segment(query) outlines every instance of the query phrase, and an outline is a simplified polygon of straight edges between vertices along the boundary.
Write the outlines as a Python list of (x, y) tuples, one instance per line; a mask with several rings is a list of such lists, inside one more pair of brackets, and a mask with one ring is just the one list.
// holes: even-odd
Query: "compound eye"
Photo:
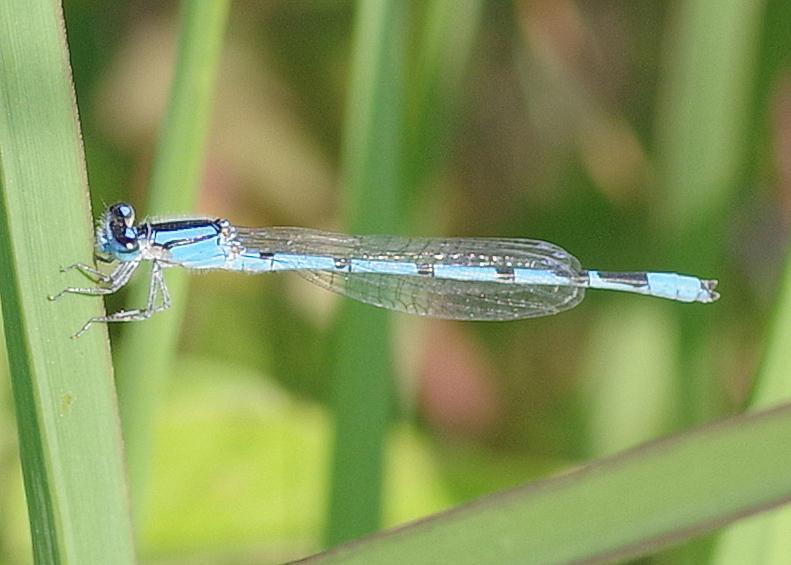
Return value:
[(135, 213), (132, 206), (124, 202), (120, 202), (109, 207), (109, 212), (112, 220), (122, 222), (124, 226), (129, 227), (133, 226), (135, 217)]
[(122, 224), (114, 223), (111, 226), (112, 235), (113, 239), (117, 246), (125, 252), (136, 252), (139, 248), (136, 229), (132, 227), (127, 227)]

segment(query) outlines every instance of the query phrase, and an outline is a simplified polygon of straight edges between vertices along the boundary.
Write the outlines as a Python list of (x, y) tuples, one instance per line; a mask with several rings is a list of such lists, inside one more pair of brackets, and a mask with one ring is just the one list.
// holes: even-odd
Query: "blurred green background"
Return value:
[[(383, 522), (390, 527), (742, 409), (749, 400), (783, 266), (791, 212), (791, 84), (787, 2), (580, 2), (548, 0), (473, 2), (448, 11), (465, 23), (445, 38), (438, 64), (448, 73), (426, 71), (432, 3), (407, 2), (403, 158), (402, 232), (417, 235), (500, 236), (547, 239), (570, 250), (588, 267), (609, 270), (670, 270), (719, 279), (722, 298), (715, 306), (689, 305), (615, 293), (591, 292), (581, 306), (557, 317), (506, 323), (457, 323), (393, 315), (392, 345), (397, 402), (385, 454)], [(331, 354), (339, 299), (294, 277), (214, 273), (191, 278), (189, 296), (174, 296), (187, 310), (169, 385), (156, 419), (149, 501), (142, 519), (140, 554), (149, 563), (277, 562), (322, 549), (327, 525), (333, 437)], [(342, 0), (273, 0), (233, 4), (226, 34), (198, 214), (228, 218), (241, 226), (294, 225), (344, 231), (341, 159), (356, 3)], [(63, 3), (95, 212), (121, 198), (143, 208), (157, 134), (167, 98), (177, 30), (176, 3), (73, 0)], [(18, 563), (30, 560), (24, 502), (9, 387), (0, 389), (0, 562)], [(123, 347), (125, 327), (113, 326), (113, 348)], [(123, 307), (124, 294), (107, 299), (110, 312)]]

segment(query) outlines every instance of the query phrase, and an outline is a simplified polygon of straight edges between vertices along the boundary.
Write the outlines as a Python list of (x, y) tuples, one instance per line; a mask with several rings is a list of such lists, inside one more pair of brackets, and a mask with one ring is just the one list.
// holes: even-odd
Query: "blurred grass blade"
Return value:
[[(662, 196), (664, 232), (672, 234), (665, 243), (672, 251), (672, 263), (680, 271), (696, 272), (715, 277), (724, 270), (720, 260), (723, 241), (727, 241), (731, 223), (724, 220), (736, 199), (748, 152), (750, 103), (754, 80), (753, 73), (764, 1), (744, 2), (740, 0), (689, 0), (674, 5), (666, 42), (668, 49), (666, 80), (662, 84), (658, 116), (658, 149)], [(724, 389), (711, 361), (716, 357), (705, 337), (722, 309), (708, 309), (700, 314), (687, 310), (680, 311), (681, 323), (676, 335), (681, 345), (677, 376), (679, 387), (679, 427), (716, 418), (727, 406)]]
[[(348, 98), (344, 153), (344, 191), (347, 226), (352, 233), (397, 233), (401, 211), (402, 173), (403, 93), (404, 89), (403, 56), (407, 3), (396, 0), (360, 0), (357, 4), (357, 14), (350, 93)], [(350, 301), (344, 301), (336, 326), (333, 381), (336, 424), (329, 512), (326, 536), (330, 545), (376, 530), (380, 526), (382, 489), (383, 453), (389, 417), (393, 407), (389, 317), (386, 312)]]
[[(753, 518), (730, 528), (720, 537), (715, 552), (713, 562), (721, 564), (735, 564), (747, 562), (772, 564), (786, 562), (791, 552), (791, 508), (784, 508), (773, 512)], [(761, 369), (758, 374), (757, 385), (751, 404), (751, 409), (760, 409), (783, 402), (788, 402), (791, 397), (791, 376), (788, 371), (791, 366), (791, 350), (787, 347), (791, 340), (791, 255), (786, 260), (786, 270), (777, 307), (774, 312), (774, 319), (769, 331), (766, 351)]]
[[(196, 201), (202, 173), (207, 134), (210, 124), (215, 82), (229, 6), (228, 0), (185, 0), (181, 6), (181, 24), (176, 65), (165, 121), (160, 136), (149, 192), (148, 210), (170, 214), (192, 211)], [(154, 317), (143, 324), (129, 324), (124, 327), (124, 339), (118, 356), (119, 394), (128, 461), (134, 516), (136, 523), (144, 516), (149, 461), (152, 451), (153, 421), (165, 389), (170, 366), (176, 347), (180, 326), (187, 300), (187, 280), (184, 272), (168, 272), (166, 276), (174, 305), (167, 313)], [(148, 278), (141, 273), (130, 292), (130, 307), (139, 307), (147, 302)]]
[(614, 453), (669, 433), (674, 410), (676, 380), (672, 378), (677, 349), (673, 334), (676, 318), (656, 302), (640, 301), (632, 304), (615, 304), (600, 315), (592, 326), (585, 354), (586, 362), (582, 373), (587, 376), (581, 390), (580, 402), (587, 406), (589, 445), (590, 453), (598, 457)]
[(467, 92), (462, 86), (463, 81), (477, 36), (484, 4), (481, 0), (468, 0), (461, 2), (450, 0), (432, 0), (425, 3), (426, 15), (422, 30), (422, 39), (415, 63), (416, 71), (410, 74), (410, 91), (405, 171), (407, 178), (404, 184), (408, 194), (413, 197), (427, 176), (449, 156), (442, 154), (448, 151), (447, 139), (455, 124), (458, 108)]
[(340, 548), (322, 556), (326, 562), (361, 563), (553, 563), (607, 561), (647, 554), (662, 546), (688, 538), (748, 514), (791, 501), (791, 451), (787, 445), (791, 432), (791, 404), (765, 412), (741, 416), (666, 440), (659, 441), (545, 481), (489, 497), (438, 516)]
[[(678, 269), (715, 274), (722, 269), (719, 258), (723, 241), (727, 241), (731, 224), (723, 219), (731, 215), (728, 210), (736, 200), (752, 137), (749, 133), (754, 127), (749, 120), (762, 19), (765, 1), (745, 2), (738, 0), (688, 0), (674, 6), (668, 36), (669, 56), (666, 63), (667, 75), (658, 115), (660, 168), (665, 199), (663, 219), (672, 229), (671, 245)], [(711, 350), (714, 342), (703, 343), (720, 310), (708, 310), (700, 316), (685, 312), (678, 336), (681, 354), (677, 379), (679, 389), (680, 425), (707, 420), (722, 412), (726, 404), (723, 384), (712, 362), (701, 364), (701, 359), (711, 360), (718, 354)], [(700, 559), (700, 555), (689, 554), (687, 558)]]
[(749, 2), (738, 0), (689, 0), (679, 4), (669, 38), (671, 48), (667, 66), (669, 72), (659, 116), (659, 138), (664, 192), (667, 196), (665, 216), (677, 230), (689, 231), (709, 221), (731, 203), (738, 187), (737, 180), (745, 161), (750, 95), (753, 82), (752, 72), (764, 3), (760, 0)]
[(49, 0), (6, 0), (0, 4), (0, 267), (0, 290), (19, 435), (19, 442), (36, 563), (133, 563), (134, 554), (123, 464), (121, 438), (106, 331), (100, 325), (77, 341), (69, 338), (89, 317), (102, 314), (100, 299), (70, 296), (52, 304), (46, 296), (82, 279), (75, 273), (61, 275), (59, 267), (78, 261), (88, 262), (92, 255), (92, 225), (87, 196), (87, 181), (60, 3)]
[[(764, 563), (781, 563), (791, 555), (791, 509), (784, 508), (775, 512), (757, 517), (732, 527), (721, 536), (716, 554), (716, 563), (742, 563), (746, 560)], [(751, 406), (754, 410), (791, 400), (791, 377), (788, 369), (791, 365), (791, 352), (787, 346), (791, 341), (791, 258), (788, 258), (782, 291), (772, 327), (769, 334), (767, 351), (757, 382), (757, 388)]]

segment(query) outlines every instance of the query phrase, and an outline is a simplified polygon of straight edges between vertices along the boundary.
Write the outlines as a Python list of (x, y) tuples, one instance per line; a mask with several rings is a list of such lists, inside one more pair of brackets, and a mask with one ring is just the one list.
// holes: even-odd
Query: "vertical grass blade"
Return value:
[[(200, 185), (207, 135), (211, 118), (214, 87), (229, 7), (228, 0), (184, 0), (181, 6), (181, 25), (176, 66), (164, 124), (160, 136), (149, 192), (148, 210), (170, 214), (190, 211), (194, 207)], [(152, 424), (167, 382), (169, 367), (173, 357), (186, 302), (187, 280), (182, 272), (167, 272), (167, 282), (174, 299), (170, 312), (155, 317), (143, 324), (130, 324), (124, 327), (124, 340), (118, 357), (119, 393), (124, 433), (127, 447), (129, 471), (135, 521), (140, 519), (145, 510), (146, 487), (153, 431)], [(147, 301), (148, 281), (144, 275), (137, 279), (130, 293), (130, 307), (139, 307)]]
[[(791, 553), (791, 508), (785, 507), (772, 512), (760, 515), (735, 525), (725, 531), (717, 541), (712, 562), (722, 565), (738, 564), (747, 562), (772, 564), (785, 562)], [(752, 403), (752, 408), (756, 409), (787, 401), (791, 396), (791, 380), (787, 371), (791, 361), (787, 345), (791, 336), (791, 268), (787, 268), (781, 299), (771, 333), (763, 367), (759, 376), (759, 385)]]
[(461, 3), (450, 0), (432, 0), (424, 4), (426, 13), (422, 27), (421, 45), (415, 62), (415, 72), (410, 74), (407, 139), (404, 188), (408, 195), (415, 195), (426, 177), (447, 158), (446, 152), (449, 146), (447, 139), (455, 124), (458, 107), (464, 99), (466, 92), (462, 85), (477, 35), (484, 4), (481, 0), (467, 0)]
[[(721, 244), (727, 240), (728, 222), (723, 221), (736, 198), (748, 151), (748, 121), (761, 19), (765, 2), (743, 2), (739, 0), (690, 0), (676, 5), (668, 35), (669, 55), (666, 66), (668, 70), (660, 104), (658, 147), (664, 209), (663, 219), (673, 235), (667, 243), (675, 256), (673, 262), (680, 270), (717, 274)], [(708, 310), (701, 315), (685, 311), (677, 334), (681, 348), (679, 378), (680, 403), (679, 424), (685, 425), (713, 418), (720, 414), (725, 403), (722, 385), (712, 370), (701, 371), (700, 358), (711, 353), (706, 351), (703, 342), (706, 327), (713, 323), (718, 310)], [(686, 378), (691, 373), (698, 375), (695, 379)]]
[[(401, 214), (403, 106), (403, 54), (407, 4), (396, 0), (359, 0), (357, 17), (350, 93), (348, 98), (344, 153), (344, 193), (348, 228), (352, 233), (397, 232)], [(382, 311), (346, 301), (338, 320), (334, 352), (335, 361), (333, 378), (336, 421), (329, 513), (326, 534), (327, 543), (331, 545), (377, 529), (380, 525), (384, 443), (393, 402), (392, 368), (390, 349), (389, 315)]]
[[(668, 42), (670, 56), (667, 62), (668, 76), (659, 116), (660, 167), (665, 199), (664, 219), (675, 234), (671, 243), (679, 270), (689, 269), (716, 274), (721, 243), (727, 240), (729, 209), (736, 200), (751, 140), (749, 119), (762, 17), (765, 6), (764, 1), (744, 2), (737, 0), (689, 0), (675, 6)], [(678, 336), (681, 354), (677, 379), (682, 410), (679, 414), (682, 425), (713, 418), (721, 412), (725, 403), (722, 383), (709, 363), (707, 371), (702, 371), (701, 357), (714, 355), (703, 342), (707, 327), (713, 326), (717, 310), (710, 310), (699, 316), (685, 312)], [(707, 552), (708, 548), (700, 545), (689, 549)], [(703, 556), (690, 553), (686, 557), (699, 560)]]
[(732, 201), (745, 159), (750, 95), (753, 82), (752, 72), (757, 53), (758, 37), (764, 1), (744, 2), (737, 0), (690, 0), (680, 4), (675, 14), (673, 33), (668, 38), (672, 42), (667, 66), (669, 71), (659, 118), (663, 184), (667, 196), (667, 217), (677, 229), (688, 231), (711, 220), (711, 216), (720, 212)]
[[(791, 508), (786, 507), (777, 511), (752, 518), (734, 526), (725, 531), (718, 541), (713, 561), (722, 565), (748, 562), (759, 563), (783, 563), (791, 553)], [(788, 402), (791, 397), (791, 376), (788, 371), (791, 366), (791, 350), (787, 347), (791, 340), (791, 256), (786, 261), (786, 270), (780, 295), (768, 336), (767, 347), (757, 381), (757, 386), (751, 404), (751, 409), (759, 409), (783, 402)]]
[(90, 317), (101, 314), (101, 300), (72, 296), (51, 303), (46, 296), (81, 280), (77, 274), (60, 274), (59, 267), (78, 261), (88, 261), (92, 255), (92, 225), (87, 196), (87, 181), (60, 3), (52, 0), (5, 0), (0, 6), (0, 290), (34, 553), (36, 563), (133, 563), (134, 554), (122, 454), (122, 443), (106, 332), (98, 327), (76, 342), (69, 337)]

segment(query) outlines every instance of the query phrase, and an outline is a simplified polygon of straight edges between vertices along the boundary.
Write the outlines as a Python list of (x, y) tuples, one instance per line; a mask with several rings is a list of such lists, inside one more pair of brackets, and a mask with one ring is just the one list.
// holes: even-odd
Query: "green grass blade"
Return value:
[(457, 120), (457, 112), (467, 93), (463, 86), (463, 81), (477, 36), (484, 4), (481, 0), (467, 0), (461, 3), (450, 0), (432, 0), (424, 4), (425, 13), (420, 46), (415, 62), (415, 72), (410, 74), (410, 91), (405, 171), (406, 176), (405, 189), (409, 195), (415, 195), (426, 178), (448, 158), (449, 145), (447, 141)]
[[(731, 564), (743, 563), (747, 561), (765, 563), (783, 563), (791, 552), (791, 509), (783, 508), (771, 513), (759, 516), (738, 524), (724, 532), (718, 541), (713, 561), (722, 564)], [(788, 258), (783, 286), (778, 306), (775, 312), (775, 319), (769, 334), (768, 345), (759, 375), (757, 388), (751, 404), (752, 409), (758, 409), (782, 402), (787, 402), (791, 396), (791, 380), (788, 369), (791, 365), (791, 353), (787, 345), (791, 339), (791, 258)]]
[(591, 464), (570, 473), (518, 489), (491, 496), (433, 518), (345, 546), (323, 556), (327, 562), (358, 563), (539, 563), (609, 560), (645, 554), (670, 543), (683, 540), (743, 516), (791, 500), (791, 452), (786, 444), (791, 430), (791, 404), (768, 411), (735, 418), (654, 443)]
[[(180, 33), (177, 59), (165, 122), (161, 132), (149, 192), (148, 210), (170, 214), (189, 211), (194, 208), (201, 179), (207, 134), (211, 119), (214, 87), (229, 7), (228, 0), (203, 1), (199, 0), (185, 0), (182, 4)], [(187, 278), (183, 272), (167, 272), (167, 283), (173, 297), (173, 306), (169, 312), (155, 317), (143, 324), (130, 324), (125, 327), (124, 339), (118, 358), (119, 394), (127, 452), (134, 513), (136, 522), (144, 514), (147, 478), (153, 431), (153, 420), (164, 392), (187, 299)], [(144, 275), (136, 280), (130, 293), (130, 307), (140, 307), (147, 302), (148, 281)]]
[[(728, 529), (720, 536), (712, 561), (722, 565), (748, 562), (761, 563), (784, 563), (791, 554), (791, 509), (785, 508), (747, 520)], [(788, 369), (791, 365), (791, 350), (787, 347), (791, 340), (791, 254), (786, 259), (786, 267), (778, 302), (773, 313), (774, 318), (769, 330), (763, 362), (758, 375), (756, 388), (750, 404), (751, 409), (762, 409), (791, 399), (791, 377)]]
[[(723, 241), (727, 240), (730, 223), (724, 221), (737, 198), (749, 148), (749, 114), (761, 19), (765, 3), (734, 0), (691, 0), (674, 6), (667, 41), (669, 48), (666, 78), (662, 86), (658, 117), (659, 167), (662, 186), (664, 233), (672, 234), (665, 243), (672, 249), (673, 263), (679, 271), (694, 272), (715, 278), (723, 269), (719, 259)], [(709, 309), (700, 316), (684, 310), (678, 338), (682, 348), (677, 376), (680, 395), (679, 426), (712, 419), (723, 412), (726, 402), (723, 387), (711, 365), (701, 370), (700, 359), (707, 356), (710, 360), (715, 354), (705, 350), (706, 328), (713, 324), (721, 309)], [(727, 295), (728, 281), (722, 280), (723, 297)], [(687, 378), (694, 372), (696, 379)]]
[[(680, 270), (695, 268), (698, 272), (715, 274), (722, 269), (717, 257), (722, 241), (727, 240), (730, 224), (722, 219), (732, 215), (729, 210), (737, 200), (751, 143), (755, 143), (756, 137), (750, 133), (756, 126), (749, 121), (759, 51), (762, 19), (766, 2), (693, 0), (678, 5), (673, 13), (667, 87), (659, 116), (661, 168), (664, 187), (667, 195), (665, 217), (676, 234), (672, 243)], [(723, 382), (710, 363), (708, 371), (701, 371), (700, 355), (715, 356), (714, 352), (704, 352), (707, 328), (716, 325), (713, 316), (722, 315), (713, 310), (700, 317), (687, 316), (679, 334), (682, 354), (678, 379), (680, 402), (685, 411), (681, 416), (685, 423), (708, 419), (721, 412), (726, 404)], [(728, 280), (722, 280), (723, 296), (727, 296)], [(694, 372), (696, 379), (687, 378)]]
[(59, 274), (61, 265), (92, 258), (92, 224), (87, 202), (87, 182), (60, 3), (47, 0), (11, 0), (0, 3), (0, 265), (0, 290), (19, 435), (19, 440), (35, 560), (39, 563), (133, 563), (134, 554), (123, 464), (121, 437), (106, 330), (95, 328), (78, 341), (69, 338), (89, 317), (101, 314), (101, 300), (70, 295), (53, 304), (46, 297), (67, 285), (86, 282), (75, 273)]
[(667, 196), (667, 217), (677, 229), (692, 230), (708, 221), (733, 201), (747, 151), (745, 130), (748, 126), (753, 64), (756, 57), (761, 18), (765, 2), (743, 2), (739, 0), (693, 0), (680, 4), (675, 17), (675, 34), (669, 35), (674, 42), (670, 50), (668, 79), (659, 116), (663, 183)]
[[(401, 213), (403, 105), (403, 58), (406, 3), (395, 0), (359, 1), (358, 8), (351, 87), (347, 108), (344, 155), (346, 217), (349, 230), (356, 233), (397, 232)], [(347, 301), (338, 320), (333, 383), (336, 419), (336, 435), (333, 456), (329, 515), (326, 536), (330, 545), (373, 531), (380, 525), (384, 441), (393, 404), (392, 366), (390, 355), (389, 315), (383, 311)]]

